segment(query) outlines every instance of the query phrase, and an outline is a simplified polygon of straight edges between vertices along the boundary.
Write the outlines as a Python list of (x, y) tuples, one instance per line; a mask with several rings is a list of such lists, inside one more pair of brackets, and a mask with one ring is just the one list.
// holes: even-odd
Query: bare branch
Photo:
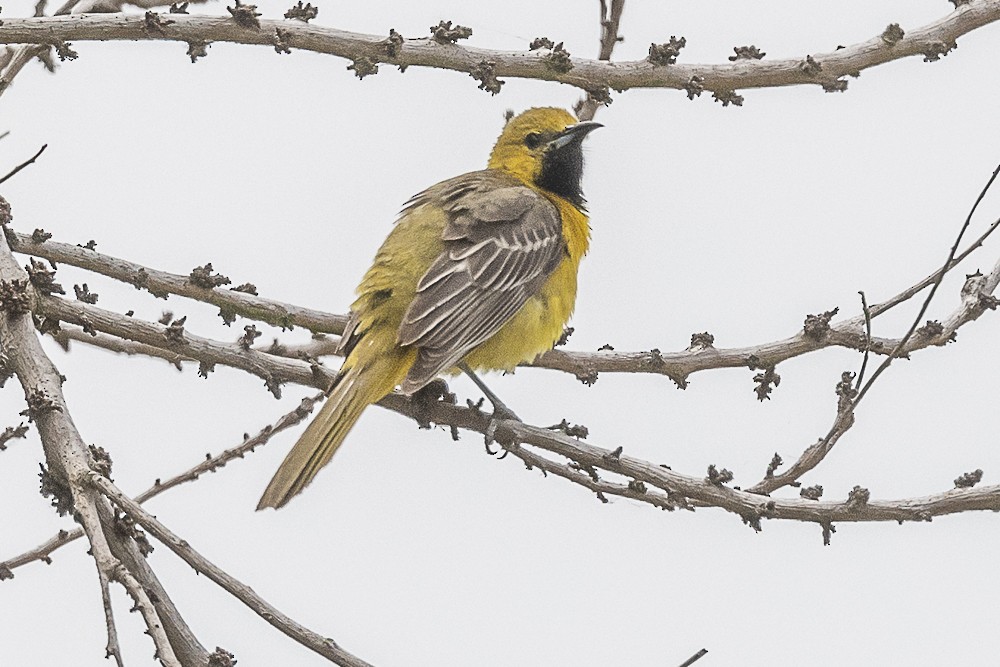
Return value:
[(47, 296), (36, 295), (36, 313), (79, 325), (88, 330), (103, 332), (210, 364), (220, 364), (241, 369), (262, 378), (271, 393), (279, 393), (281, 383), (294, 382), (325, 389), (335, 376), (334, 372), (319, 366), (243, 348), (237, 343), (225, 344), (199, 337), (176, 327), (176, 323), (170, 327), (133, 317), (127, 317), (86, 303)]
[(0, 562), (0, 573), (6, 573), (7, 577), (0, 576), (0, 579), (13, 577), (12, 571), (18, 567), (37, 561), (51, 564), (50, 554), (60, 547), (83, 536), (83, 529), (76, 528), (69, 531), (61, 530), (53, 537), (34, 548), (19, 555)]
[[(827, 334), (819, 339), (807, 337), (801, 333), (786, 339), (744, 348), (719, 349), (709, 345), (700, 345), (680, 352), (664, 353), (657, 350), (646, 352), (627, 352), (605, 351), (594, 353), (578, 352), (555, 349), (544, 354), (529, 365), (572, 373), (582, 380), (592, 380), (601, 372), (656, 373), (666, 375), (683, 387), (688, 377), (695, 372), (712, 369), (748, 366), (751, 359), (757, 360), (756, 366), (773, 366), (782, 361), (830, 346), (839, 346), (886, 355), (899, 345), (899, 340), (871, 337), (865, 323), (913, 297), (939, 280), (984, 243), (1000, 226), (998, 218), (968, 247), (953, 257), (946, 267), (938, 270), (884, 302), (870, 306), (867, 311), (831, 326)], [(949, 319), (950, 327), (940, 336), (909, 341), (900, 354), (906, 355), (930, 345), (940, 345), (949, 340), (959, 326), (971, 320), (959, 314), (966, 312), (963, 305)]]
[[(207, 658), (207, 652), (197, 643), (173, 645), (167, 636), (164, 625), (187, 629), (180, 617), (168, 618), (159, 612), (174, 610), (168, 600), (153, 601), (148, 592), (151, 586), (141, 584), (113, 551), (117, 548), (119, 553), (129, 548), (115, 532), (113, 525), (102, 520), (110, 515), (110, 507), (85, 482), (91, 466), (98, 464), (73, 424), (62, 391), (60, 375), (40, 345), (29, 315), (8, 308), (0, 317), (0, 343), (8, 359), (8, 364), (18, 377), (28, 402), (28, 416), (37, 426), (48, 465), (48, 490), (56, 496), (58, 511), (73, 511), (88, 537), (101, 586), (102, 599), (108, 601), (107, 582), (116, 581), (124, 587), (142, 614), (160, 660), (165, 665), (179, 665), (174, 648), (183, 648), (192, 660)], [(27, 284), (27, 278), (10, 253), (4, 235), (0, 234), (0, 277), (6, 285)], [(117, 649), (116, 631), (110, 607), (105, 606), (108, 625), (108, 651), (112, 656)]]
[(7, 63), (0, 73), (0, 97), (8, 90), (13, 80), (24, 67), (27, 63), (46, 52), (51, 48), (46, 44), (40, 45), (27, 45), (17, 47)]
[[(785, 360), (831, 346), (863, 350), (869, 346), (875, 354), (887, 354), (900, 343), (897, 339), (876, 338), (867, 339), (863, 327), (864, 315), (859, 315), (831, 326), (826, 336), (812, 339), (801, 332), (789, 338), (742, 348), (719, 348), (705, 346), (674, 352), (576, 352), (557, 349), (545, 353), (529, 366), (565, 371), (590, 382), (601, 372), (654, 373), (668, 376), (681, 387), (692, 373), (710, 369), (749, 367), (752, 360), (759, 366), (773, 366)], [(193, 285), (188, 277), (164, 272), (73, 245), (48, 241), (36, 241), (31, 234), (15, 233), (17, 251), (76, 266), (134, 285), (141, 284), (156, 294), (171, 293), (210, 303), (248, 318), (286, 326), (297, 324), (315, 331), (340, 333), (347, 319), (347, 315), (336, 315), (270, 300), (250, 294), (219, 288), (208, 289)], [(56, 317), (164, 349), (158, 331), (149, 331), (149, 322), (130, 334), (128, 324), (133, 321), (106, 311), (92, 323), (86, 319), (87, 309), (76, 303), (77, 313), (70, 315), (64, 310), (52, 312)], [(885, 302), (870, 307), (871, 318), (876, 317), (917, 294), (942, 274), (938, 271)], [(981, 245), (1000, 225), (997, 219), (984, 233), (949, 264), (949, 271)], [(189, 353), (189, 349), (167, 348), (167, 360), (188, 356), (206, 362), (233, 365), (219, 358)], [(906, 354), (948, 340), (940, 337), (910, 340), (902, 353)], [(319, 357), (336, 345), (328, 341), (307, 349), (294, 349), (284, 356), (299, 356), (298, 351)], [(102, 342), (82, 339), (106, 347)]]
[(4, 183), (26, 167), (34, 163), (40, 155), (44, 152), (48, 145), (44, 144), (33, 156), (13, 169), (0, 179), (0, 184)]
[[(56, 496), (58, 511), (72, 511), (89, 539), (102, 590), (102, 598), (107, 600), (107, 585), (111, 580), (120, 583), (135, 602), (145, 621), (159, 658), (164, 665), (180, 665), (177, 656), (178, 651), (191, 661), (207, 662), (207, 652), (198, 644), (149, 569), (136, 566), (136, 560), (141, 560), (134, 547), (115, 531), (110, 506), (85, 482), (92, 466), (100, 466), (72, 423), (61, 387), (61, 376), (41, 347), (30, 317), (8, 307), (0, 316), (0, 345), (25, 392), (30, 420), (36, 423), (46, 457), (48, 490)], [(7, 285), (26, 284), (27, 277), (10, 252), (4, 235), (0, 233), (0, 281)], [(108, 651), (112, 656), (117, 649), (116, 633), (110, 608), (106, 607), (108, 626)], [(141, 572), (144, 579), (140, 584), (135, 572)], [(158, 592), (156, 601), (149, 595), (151, 590)]]
[(685, 661), (678, 667), (689, 667), (692, 665), (705, 655), (708, 653), (707, 649), (702, 648)]
[[(821, 521), (912, 519), (920, 512), (945, 513), (979, 508), (994, 501), (989, 491), (983, 495), (955, 498), (948, 496), (926, 500), (917, 499), (911, 502), (920, 510), (909, 510), (911, 501), (894, 501), (882, 504), (870, 503), (868, 513), (854, 514), (849, 518), (835, 511), (837, 504), (823, 505), (810, 502), (808, 512), (802, 513), (802, 505), (784, 514), (773, 514), (777, 518), (791, 518)], [(669, 489), (702, 502), (739, 512), (749, 512), (762, 502), (759, 494), (745, 492), (738, 503), (728, 499), (721, 506), (716, 490), (704, 495), (704, 486), (690, 478), (661, 478), (666, 473), (658, 472), (661, 477), (652, 476), (639, 480), (649, 484), (659, 481)], [(286, 378), (290, 381), (322, 388), (333, 377), (327, 370), (317, 376), (306, 362), (283, 359), (270, 355), (261, 354), (258, 361), (266, 373)], [(138, 324), (153, 329), (148, 335), (155, 339), (163, 340), (163, 327), (124, 318), (113, 314), (114, 321), (107, 322), (89, 317), (96, 307), (76, 302), (70, 302), (52, 297), (43, 297), (42, 302), (51, 301), (70, 306), (79, 313), (57, 311), (60, 317), (70, 315), (86, 320), (95, 326), (107, 326), (116, 334), (135, 335), (134, 327)], [(198, 339), (184, 351), (197, 358), (203, 356), (219, 363), (232, 363), (235, 346), (224, 346), (202, 339)], [(390, 395), (379, 404), (416, 418), (420, 408), (396, 395)], [(436, 415), (435, 422), (463, 427), (476, 423), (467, 413), (449, 412), (446, 416)], [(605, 486), (597, 487), (587, 486), (592, 490), (636, 498), (640, 495), (631, 490)], [(998, 269), (982, 280), (982, 289), (995, 289), (1000, 271), (999, 265)], [(786, 476), (776, 475), (769, 485), (783, 486)], [(546, 463), (526, 457), (525, 462), (542, 468)], [(559, 448), (549, 450), (566, 456), (565, 442), (561, 442)], [(801, 473), (794, 467), (784, 474), (792, 476)], [(564, 476), (569, 479), (582, 479), (568, 471)], [(590, 465), (589, 461), (573, 458), (579, 463)], [(477, 430), (485, 429), (487, 425), (484, 421)], [(686, 480), (684, 484), (677, 484), (677, 479)], [(601, 450), (600, 456), (611, 453)], [(960, 314), (955, 321), (964, 319)], [(752, 491), (762, 491), (756, 487)], [(692, 489), (700, 489), (696, 494)]]
[(768, 494), (780, 488), (794, 484), (805, 474), (820, 464), (841, 438), (855, 423), (854, 416), (849, 404), (840, 400), (833, 425), (824, 437), (818, 439), (817, 442), (807, 447), (793, 464), (783, 471), (779, 473), (772, 470), (771, 475), (767, 475), (760, 481), (747, 490), (752, 493)]
[[(247, 370), (272, 383), (289, 381), (325, 389), (335, 375), (322, 367), (253, 350), (244, 350), (237, 344), (222, 344), (185, 333), (181, 343), (171, 343), (164, 337), (165, 327), (112, 313), (88, 304), (46, 296), (37, 298), (39, 312), (142, 343), (182, 353), (186, 356), (208, 363), (217, 363)], [(762, 346), (732, 350), (717, 350), (710, 346), (700, 346), (696, 352), (686, 351), (670, 355), (657, 352), (625, 354), (611, 352), (589, 353), (571, 353), (555, 350), (547, 353), (535, 365), (569, 371), (581, 376), (596, 373), (595, 369), (625, 372), (658, 372), (682, 379), (695, 370), (746, 365), (753, 355), (759, 364), (772, 365), (782, 360), (833, 344), (838, 344), (860, 349), (868, 342), (855, 319), (832, 326), (821, 340), (800, 334), (790, 339)], [(933, 345), (945, 345), (961, 326), (979, 317), (985, 310), (985, 299), (995, 291), (1000, 275), (999, 267), (987, 277), (974, 277), (975, 287), (963, 289), (963, 305), (934, 333), (912, 338), (903, 349), (907, 353)], [(853, 423), (853, 413), (842, 406), (827, 436), (805, 450), (798, 460), (786, 470), (758, 482), (751, 490), (757, 493), (767, 493), (793, 482), (820, 462)], [(871, 351), (885, 353), (899, 346), (899, 341), (888, 339), (872, 339)], [(849, 326), (855, 330), (849, 333), (844, 330)]]
[(871, 378), (859, 391), (853, 402), (855, 406), (861, 401), (877, 379), (890, 365), (894, 359), (901, 355), (920, 324), (944, 277), (955, 257), (962, 240), (971, 223), (973, 217), (983, 199), (1000, 174), (1000, 165), (998, 165), (976, 199), (959, 231), (942, 267), (939, 271), (923, 303), (910, 328), (888, 356), (873, 373)]
[(303, 359), (318, 358), (324, 356), (335, 355), (338, 351), (340, 344), (340, 338), (319, 334), (313, 336), (312, 340), (305, 344), (286, 345), (275, 339), (269, 344), (255, 347), (260, 351), (279, 356), (297, 359)]
[[(600, 11), (601, 35), (598, 59), (602, 61), (609, 61), (613, 51), (618, 42), (623, 41), (624, 38), (619, 35), (619, 26), (624, 6), (624, 0), (611, 0), (610, 11), (606, 0), (600, 0)], [(585, 98), (579, 101), (574, 109), (578, 118), (582, 121), (592, 120), (596, 114), (598, 108), (607, 102), (597, 98), (593, 92), (588, 92)]]
[(619, 27), (624, 7), (624, 0), (611, 0), (610, 10), (607, 5), (607, 0), (600, 0), (601, 23), (602, 31), (598, 60), (609, 61), (617, 43), (624, 40), (619, 34)]
[(301, 22), (260, 20), (260, 29), (243, 27), (230, 17), (212, 17), (177, 14), (159, 31), (148, 30), (143, 16), (117, 15), (85, 15), (8, 19), (0, 27), (0, 43), (50, 44), (54, 41), (170, 40), (191, 43), (220, 41), (274, 47), (274, 36), (280, 27), (284, 43), (296, 48), (338, 56), (356, 62), (387, 63), (400, 66), (436, 67), (472, 74), (485, 62), (491, 63), (493, 75), (563, 82), (588, 91), (608, 87), (618, 90), (643, 87), (687, 90), (695, 78), (700, 88), (724, 95), (738, 89), (810, 84), (830, 89), (843, 88), (844, 77), (894, 60), (917, 55), (935, 61), (954, 47), (957, 38), (1000, 18), (1000, 0), (981, 0), (960, 5), (950, 14), (923, 27), (908, 30), (900, 40), (889, 44), (880, 33), (864, 42), (830, 52), (814, 52), (808, 57), (815, 65), (803, 68), (806, 57), (773, 61), (746, 59), (717, 64), (690, 64), (656, 65), (646, 60), (610, 64), (597, 60), (571, 58), (569, 69), (551, 67), (545, 56), (483, 49), (453, 44), (444, 45), (432, 38), (407, 39), (393, 47), (391, 57), (382, 36), (359, 34)]
[(114, 656), (118, 665), (122, 664), (115, 623), (111, 603), (109, 585), (112, 580), (121, 584), (133, 599), (146, 624), (147, 630), (155, 645), (157, 657), (164, 667), (181, 667), (181, 663), (175, 654), (156, 609), (148, 593), (133, 575), (112, 553), (95, 502), (76, 502), (76, 513), (91, 544), (91, 552), (97, 564), (108, 637), (106, 652), (107, 656)]
[[(883, 302), (870, 307), (871, 317), (875, 317), (908, 300), (921, 291), (935, 282), (941, 274), (940, 268), (912, 286)], [(951, 261), (945, 272), (950, 271), (963, 261), (970, 254), (981, 247), (985, 241), (1000, 225), (1000, 218), (998, 218), (971, 244)]]
[(249, 587), (233, 577), (209, 561), (196, 551), (184, 540), (173, 533), (146, 511), (139, 503), (123, 494), (109, 479), (93, 471), (90, 475), (90, 483), (116, 505), (126, 512), (140, 525), (198, 572), (204, 575), (242, 602), (271, 625), (297, 642), (334, 662), (345, 667), (370, 667), (368, 663), (342, 649), (331, 639), (323, 637), (299, 624), (268, 603)]
[(28, 426), (22, 423), (15, 427), (7, 426), (2, 433), (0, 431), (0, 451), (3, 451), (7, 449), (7, 444), (11, 439), (25, 438), (28, 428)]
[(132, 356), (145, 356), (163, 359), (179, 370), (182, 370), (182, 362), (197, 360), (169, 350), (155, 347), (95, 331), (91, 333), (86, 332), (82, 327), (69, 324), (62, 323), (59, 329), (50, 335), (65, 349), (69, 348), (70, 341), (75, 341), (117, 353)]
[[(978, 318), (987, 309), (996, 310), (998, 303), (992, 295), (1000, 278), (1000, 259), (990, 278), (984, 279), (979, 273), (968, 276), (962, 290), (962, 303), (944, 325), (939, 323), (934, 330), (929, 325), (920, 330), (920, 335), (914, 335), (946, 273), (955, 265), (959, 246), (979, 205), (1000, 174), (1000, 165), (998, 165), (976, 199), (959, 231), (942, 267), (934, 274), (930, 284), (931, 288), (906, 334), (890, 348), (889, 354), (862, 387), (860, 376), (855, 386), (853, 374), (845, 373), (837, 386), (838, 404), (836, 420), (827, 435), (806, 449), (789, 469), (777, 475), (767, 475), (750, 490), (757, 492), (767, 493), (793, 483), (805, 473), (819, 465), (840, 438), (855, 423), (854, 413), (858, 405), (882, 373), (887, 369), (894, 359), (909, 353), (910, 342), (924, 340), (935, 345), (944, 345), (953, 340), (959, 327)], [(860, 375), (863, 376), (869, 353), (873, 348), (870, 334), (872, 311), (862, 293), (866, 329), (864, 350), (865, 356)], [(995, 222), (987, 231), (987, 235), (997, 227)], [(981, 241), (977, 240), (972, 247), (977, 247)]]
[[(255, 436), (248, 438), (241, 443), (214, 456), (208, 457), (185, 471), (165, 480), (157, 479), (152, 486), (135, 496), (136, 502), (144, 503), (166, 491), (185, 483), (195, 481), (207, 472), (215, 472), (233, 460), (244, 457), (247, 453), (267, 444), (273, 436), (299, 423), (309, 415), (315, 403), (322, 398), (323, 393), (310, 398), (304, 398), (295, 409), (284, 415), (273, 424), (263, 428)], [(35, 561), (40, 561), (50, 564), (52, 553), (59, 548), (83, 536), (83, 529), (78, 528), (68, 531), (60, 529), (59, 533), (37, 547), (0, 563), (0, 573), (5, 572), (10, 573), (16, 568)]]
[(30, 234), (15, 233), (12, 246), (15, 252), (33, 255), (85, 269), (149, 291), (155, 296), (174, 294), (215, 305), (226, 311), (280, 327), (302, 326), (318, 332), (340, 333), (347, 322), (347, 316), (330, 314), (262, 298), (247, 292), (218, 287), (208, 288), (195, 284), (190, 277), (152, 269), (136, 263), (77, 246), (48, 240), (38, 241)]
[[(863, 505), (852, 505), (847, 502), (820, 502), (796, 498), (774, 498), (713, 483), (707, 479), (680, 474), (665, 467), (595, 446), (550, 429), (545, 429), (510, 420), (501, 420), (495, 430), (497, 441), (511, 452), (529, 445), (566, 458), (575, 463), (579, 470), (605, 471), (662, 490), (675, 507), (692, 508), (698, 504), (720, 508), (738, 515), (752, 525), (759, 524), (760, 519), (782, 519), (827, 524), (834, 522), (926, 521), (935, 516), (975, 510), (1000, 510), (1000, 484), (986, 487), (953, 489), (928, 496), (893, 500), (871, 500)], [(408, 399), (398, 394), (390, 394), (379, 405), (414, 418), (419, 423), (433, 422), (485, 434), (490, 427), (491, 416), (480, 411), (443, 402), (424, 402)], [(648, 499), (632, 483), (630, 492), (616, 494), (663, 507), (663, 501), (655, 497)], [(596, 491), (606, 491), (608, 487), (593, 487), (593, 477), (568, 474), (559, 476)]]

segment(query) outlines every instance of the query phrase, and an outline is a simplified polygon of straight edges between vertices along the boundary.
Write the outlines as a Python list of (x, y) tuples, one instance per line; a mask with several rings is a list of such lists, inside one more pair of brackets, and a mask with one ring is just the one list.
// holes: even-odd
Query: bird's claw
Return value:
[[(484, 441), (487, 453), (494, 455), (498, 452), (491, 449), (490, 445), (496, 442), (495, 436), (497, 429), (502, 421), (509, 420), (523, 422), (514, 412), (502, 403), (498, 402), (493, 405), (493, 412), (491, 416), (486, 430), (484, 434)], [(502, 459), (507, 456), (507, 451), (505, 447), (503, 453), (499, 458)]]

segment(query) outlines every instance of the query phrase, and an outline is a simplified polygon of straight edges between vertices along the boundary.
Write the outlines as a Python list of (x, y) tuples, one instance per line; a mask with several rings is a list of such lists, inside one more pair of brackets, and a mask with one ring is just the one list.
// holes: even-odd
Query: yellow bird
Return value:
[[(588, 249), (590, 230), (581, 188), (583, 138), (601, 124), (577, 121), (568, 111), (556, 108), (533, 108), (508, 121), (493, 149), (486, 169), (469, 173), (436, 184), (409, 200), (360, 284), (340, 346), (345, 359), (323, 407), (282, 462), (256, 508), (281, 507), (301, 491), (328, 462), (366, 407), (398, 388), (409, 396), (443, 373), (470, 370), (509, 370), (554, 347), (575, 307), (578, 265)], [(504, 407), (494, 400), (494, 412)]]

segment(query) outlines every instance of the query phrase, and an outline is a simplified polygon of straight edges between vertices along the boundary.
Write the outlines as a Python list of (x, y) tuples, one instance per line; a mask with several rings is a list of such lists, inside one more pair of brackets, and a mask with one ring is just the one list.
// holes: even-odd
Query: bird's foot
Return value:
[[(502, 421), (509, 420), (523, 422), (511, 409), (504, 404), (494, 392), (463, 362), (458, 364), (458, 368), (464, 372), (477, 386), (491, 404), (493, 409), (488, 426), (484, 434), (484, 440), (487, 453), (494, 456), (497, 452), (491, 449), (490, 445), (496, 442), (495, 436), (498, 427)], [(506, 457), (506, 449), (500, 459)], [(476, 405), (477, 410), (482, 402)]]
[(439, 378), (432, 381), (412, 394), (411, 400), (417, 408), (415, 418), (421, 429), (431, 429), (430, 415), (435, 403), (442, 402), (453, 405), (456, 401), (455, 394), (449, 391), (447, 383)]
[[(484, 434), (484, 441), (487, 452), (492, 455), (497, 453), (489, 447), (496, 441), (495, 437), (497, 429), (503, 421), (508, 420), (523, 422), (510, 408), (498, 400), (493, 405), (493, 410), (486, 430)], [(499, 459), (505, 458), (507, 454), (507, 449), (502, 447), (502, 442), (501, 446), (504, 450)]]

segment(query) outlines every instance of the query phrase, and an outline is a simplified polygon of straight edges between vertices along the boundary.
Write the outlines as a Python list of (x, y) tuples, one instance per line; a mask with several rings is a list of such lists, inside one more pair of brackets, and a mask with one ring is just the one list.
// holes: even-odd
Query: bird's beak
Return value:
[(591, 131), (604, 126), (600, 123), (591, 121), (584, 121), (568, 126), (553, 139), (548, 145), (550, 150), (558, 150), (573, 143), (580, 143)]

